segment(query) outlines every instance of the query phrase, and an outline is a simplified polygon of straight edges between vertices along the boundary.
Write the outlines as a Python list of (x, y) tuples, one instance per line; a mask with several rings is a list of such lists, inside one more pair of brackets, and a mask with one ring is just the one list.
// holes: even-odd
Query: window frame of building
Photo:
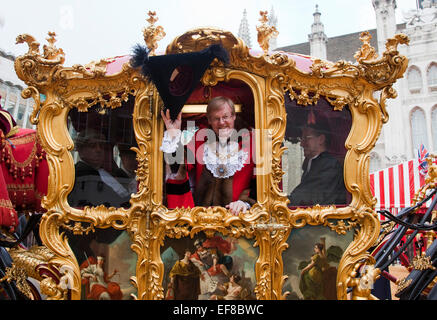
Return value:
[[(407, 82), (409, 91), (413, 94), (421, 92), (423, 85), (422, 71), (416, 66), (411, 66), (408, 71), (407, 76)], [(417, 72), (418, 77), (415, 80), (412, 76), (414, 72)]]
[(436, 150), (437, 148), (437, 104), (435, 104), (431, 109), (431, 125), (432, 143), (433, 146), (432, 150)]
[(377, 151), (373, 151), (370, 153), (369, 166), (369, 173), (372, 173), (378, 171), (382, 168), (382, 158)]
[[(413, 155), (417, 155), (417, 150), (423, 142), (425, 148), (429, 148), (429, 139), (427, 130), (426, 111), (420, 107), (416, 106), (411, 110), (410, 115), (411, 142), (412, 149)], [(415, 115), (419, 114), (423, 115), (423, 119), (415, 120)]]
[(431, 92), (437, 91), (437, 63), (435, 62), (431, 62), (427, 69), (427, 80), (428, 90)]

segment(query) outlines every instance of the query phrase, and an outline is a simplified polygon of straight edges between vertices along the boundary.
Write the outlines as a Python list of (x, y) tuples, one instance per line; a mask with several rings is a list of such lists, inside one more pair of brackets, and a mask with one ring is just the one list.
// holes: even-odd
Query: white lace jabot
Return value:
[[(224, 145), (218, 143), (218, 142), (204, 143), (203, 161), (207, 169), (217, 178), (229, 178), (244, 167), (249, 155), (247, 151), (241, 149), (240, 151), (238, 142), (232, 141)], [(160, 150), (167, 153), (172, 153), (176, 151), (180, 141), (184, 146), (193, 138), (194, 134), (197, 130), (197, 128), (193, 130), (178, 131), (175, 137), (171, 138), (167, 131), (164, 132), (162, 143)]]
[(210, 143), (204, 143), (204, 149), (203, 160), (206, 167), (216, 178), (228, 178), (234, 175), (238, 171), (242, 169), (248, 158), (248, 152), (243, 150), (239, 150), (239, 143), (232, 141), (223, 146), (216, 142)]
[(171, 138), (167, 130), (164, 133), (163, 139), (162, 140), (162, 144), (160, 148), (160, 150), (166, 153), (172, 153), (176, 151), (181, 137), (181, 131), (179, 130), (176, 135), (175, 137)]

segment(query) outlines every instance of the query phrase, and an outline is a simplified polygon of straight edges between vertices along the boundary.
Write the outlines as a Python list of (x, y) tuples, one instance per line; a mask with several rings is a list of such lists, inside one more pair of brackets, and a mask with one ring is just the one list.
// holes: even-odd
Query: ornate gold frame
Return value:
[[(260, 251), (255, 267), (257, 282), (255, 292), (258, 299), (282, 299), (286, 296), (282, 289), (284, 281), (282, 255), (287, 246), (286, 241), (292, 229), (310, 225), (323, 225), (341, 234), (351, 229), (356, 229), (356, 236), (343, 255), (338, 268), (337, 286), (338, 299), (348, 299), (347, 288), (356, 286), (351, 279), (357, 277), (356, 266), (362, 263), (372, 264), (372, 258), (367, 251), (379, 237), (379, 222), (374, 209), (375, 202), (370, 191), (368, 175), (369, 155), (388, 116), (385, 106), (386, 99), (396, 97), (392, 84), (405, 73), (408, 61), (396, 51), (398, 44), (408, 44), (408, 39), (402, 34), (388, 40), (385, 53), (379, 58), (369, 43), (370, 35), (364, 32), (361, 38), (363, 45), (356, 55), (357, 64), (341, 61), (334, 63), (315, 59), (308, 74), (297, 69), (295, 61), (282, 52), (268, 53), (269, 36), (277, 34), (277, 30), (269, 30), (264, 18), (257, 37), (264, 52), (257, 56), (252, 55), (242, 40), (225, 31), (205, 28), (190, 31), (175, 39), (167, 48), (167, 53), (187, 52), (202, 49), (211, 44), (220, 43), (230, 51), (231, 67), (225, 67), (215, 60), (202, 79), (203, 84), (212, 86), (221, 81), (237, 79), (246, 83), (254, 94), (255, 127), (272, 136), (272, 145), (267, 145), (262, 138), (257, 141), (258, 156), (271, 153), (271, 167), (268, 174), (257, 176), (258, 201), (246, 215), (233, 216), (226, 209), (218, 207), (169, 210), (162, 205), (162, 152), (158, 152), (163, 132), (163, 123), (158, 116), (162, 106), (156, 88), (126, 63), (118, 74), (104, 75), (108, 59), (82, 66), (64, 67), (64, 52), (55, 47), (55, 33), (49, 33), (48, 43), (41, 54), (38, 43), (31, 35), (19, 35), (17, 43), (28, 43), (29, 51), (15, 60), (16, 74), (29, 86), (21, 93), (24, 98), (34, 97), (35, 103), (31, 119), (35, 124), (42, 144), (47, 153), (50, 170), (48, 193), (42, 203), (47, 210), (42, 219), (40, 232), (43, 243), (55, 254), (50, 263), (61, 266), (67, 266), (73, 270), (72, 299), (80, 299), (80, 273), (78, 264), (60, 228), (68, 228), (78, 234), (87, 232), (82, 223), (91, 224), (92, 228), (114, 228), (128, 231), (132, 241), (132, 249), (138, 256), (136, 274), (131, 280), (138, 290), (137, 299), (163, 299), (163, 264), (160, 257), (160, 247), (165, 238), (178, 238), (204, 232), (208, 235), (218, 232), (235, 237), (253, 238)], [(352, 197), (350, 205), (344, 208), (317, 205), (311, 208), (291, 210), (287, 207), (288, 200), (278, 187), (282, 177), (281, 160), (286, 123), (284, 96), (287, 92), (302, 105), (314, 104), (322, 96), (326, 97), (336, 111), (348, 105), (352, 114), (353, 124), (345, 145), (348, 151), (345, 160), (345, 184)], [(130, 209), (110, 208), (99, 206), (79, 210), (68, 206), (67, 197), (74, 184), (74, 163), (70, 152), (74, 146), (66, 125), (68, 112), (73, 108), (85, 113), (91, 105), (98, 103), (107, 108), (118, 108), (130, 93), (135, 96), (133, 124), (138, 145), (137, 149), (139, 192), (132, 196)], [(156, 43), (163, 35), (163, 29), (154, 25), (157, 20), (154, 13), (149, 13), (150, 26), (144, 30), (145, 40), (149, 47), (155, 49)], [(375, 91), (380, 91), (379, 102), (374, 96)], [(45, 95), (45, 101), (40, 101), (40, 93)]]

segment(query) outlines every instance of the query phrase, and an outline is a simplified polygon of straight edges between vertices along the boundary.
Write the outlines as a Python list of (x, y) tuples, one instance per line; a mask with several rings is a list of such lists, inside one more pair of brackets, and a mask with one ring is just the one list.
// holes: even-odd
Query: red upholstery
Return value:
[(18, 133), (7, 139), (2, 134), (0, 148), (0, 226), (8, 228), (12, 230), (18, 225), (18, 217), (17, 212), (42, 212), (41, 199), (47, 192), (49, 170), (44, 151), (38, 140), (36, 131), (31, 129), (19, 129)]

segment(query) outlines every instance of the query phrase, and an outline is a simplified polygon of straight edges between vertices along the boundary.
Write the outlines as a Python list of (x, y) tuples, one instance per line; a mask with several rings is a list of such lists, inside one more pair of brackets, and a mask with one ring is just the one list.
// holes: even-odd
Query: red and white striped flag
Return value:
[[(398, 165), (383, 169), (379, 171), (369, 174), (371, 192), (377, 200), (375, 207), (375, 210), (387, 209), (393, 212), (403, 208), (411, 206), (411, 202), (415, 194), (424, 183), (425, 177), (419, 173), (419, 159), (414, 159), (402, 163)], [(386, 218), (382, 215), (379, 219), (383, 220)], [(431, 199), (425, 205), (429, 206)]]

